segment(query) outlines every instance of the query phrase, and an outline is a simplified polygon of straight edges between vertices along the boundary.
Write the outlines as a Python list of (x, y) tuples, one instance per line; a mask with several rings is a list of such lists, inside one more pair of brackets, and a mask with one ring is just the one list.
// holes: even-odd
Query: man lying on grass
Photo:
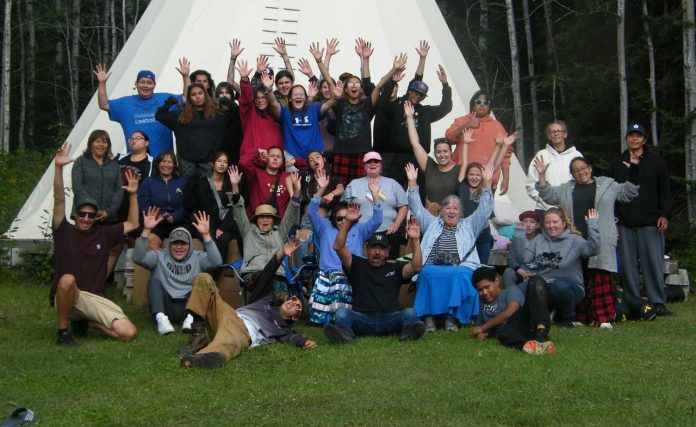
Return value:
[[(58, 345), (78, 347), (72, 335), (83, 335), (89, 327), (97, 329), (112, 338), (128, 341), (134, 339), (137, 333), (136, 328), (125, 315), (121, 308), (106, 298), (107, 262), (110, 248), (122, 241), (124, 235), (136, 229), (139, 225), (137, 195), (138, 179), (129, 171), (125, 172), (128, 184), (124, 188), (129, 194), (129, 208), (127, 222), (110, 225), (98, 225), (96, 218), (99, 207), (94, 199), (87, 197), (75, 202), (75, 225), (70, 224), (66, 219), (66, 208), (63, 175), (63, 167), (75, 160), (68, 157), (71, 146), (68, 144), (58, 150), (55, 160), (54, 193), (54, 203), (52, 224), (54, 244), (54, 273), (49, 302), (56, 307), (58, 322)], [(72, 321), (72, 333), (68, 329), (68, 321)]]
[(290, 343), (304, 349), (312, 349), (316, 347), (316, 343), (295, 332), (290, 325), (301, 317), (303, 310), (303, 303), (296, 296), (281, 302), (275, 295), (273, 285), (275, 274), (285, 256), (291, 256), (300, 246), (300, 240), (293, 238), (274, 254), (254, 283), (246, 283), (249, 293), (248, 304), (236, 310), (223, 301), (215, 283), (209, 274), (203, 273), (194, 278), (192, 291), (186, 307), (193, 317), (195, 322), (205, 321), (211, 332), (212, 340), (208, 345), (204, 329), (201, 336), (195, 329), (187, 347), (181, 351), (185, 354), (181, 360), (181, 367), (220, 368), (229, 360), (239, 355), (242, 349), (279, 342)]
[(503, 345), (521, 350), (529, 354), (552, 354), (556, 351), (554, 344), (549, 340), (550, 318), (548, 308), (548, 299), (546, 282), (542, 279), (533, 276), (525, 285), (515, 286), (501, 290), (501, 278), (493, 269), (486, 267), (480, 267), (474, 271), (471, 281), (478, 291), (482, 304), (476, 325), (471, 332), (472, 336), (480, 340), (484, 340), (490, 336), (496, 336)]
[(367, 243), (367, 259), (352, 254), (345, 245), (349, 229), (359, 220), (360, 214), (359, 205), (352, 204), (348, 207), (346, 215), (334, 244), (352, 287), (353, 304), (352, 309), (340, 308), (335, 312), (335, 323), (327, 323), (324, 327), (324, 333), (329, 341), (335, 344), (344, 344), (354, 341), (356, 335), (384, 335), (399, 332), (399, 340), (417, 340), (425, 333), (425, 324), (418, 319), (416, 312), (413, 308), (399, 309), (398, 297), (402, 283), (417, 274), (422, 269), (422, 259), (420, 247), (420, 227), (413, 218), (407, 226), (407, 233), (414, 249), (412, 262), (408, 263), (388, 261), (389, 245), (386, 234), (375, 234)]
[(192, 236), (185, 227), (176, 227), (169, 235), (169, 248), (152, 251), (147, 251), (148, 239), (151, 232), (164, 218), (159, 212), (159, 208), (150, 206), (143, 216), (143, 231), (135, 246), (133, 262), (153, 272), (148, 284), (148, 301), (149, 309), (156, 323), (160, 335), (166, 335), (175, 331), (170, 321), (182, 322), (182, 332), (191, 332), (192, 328), (205, 334), (205, 322), (193, 323), (193, 318), (186, 310), (186, 305), (191, 292), (193, 279), (199, 274), (222, 264), (222, 259), (215, 242), (210, 235), (209, 217), (206, 212), (200, 211), (194, 214), (195, 220), (192, 225), (202, 237), (205, 251), (194, 250), (192, 246)]

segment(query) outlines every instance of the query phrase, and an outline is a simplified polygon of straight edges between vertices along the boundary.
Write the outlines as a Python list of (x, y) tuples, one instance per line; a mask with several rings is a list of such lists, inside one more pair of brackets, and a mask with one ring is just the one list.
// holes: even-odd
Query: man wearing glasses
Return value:
[(280, 342), (293, 344), (304, 349), (314, 349), (318, 344), (291, 329), (292, 322), (300, 319), (304, 310), (303, 302), (295, 296), (282, 302), (275, 295), (273, 288), (274, 277), (284, 258), (293, 254), (300, 245), (300, 240), (307, 237), (307, 230), (300, 230), (299, 236), (285, 243), (268, 262), (259, 276), (245, 283), (248, 291), (248, 304), (236, 310), (224, 302), (215, 283), (210, 275), (204, 274), (193, 279), (193, 288), (186, 307), (195, 322), (205, 322), (211, 332), (212, 340), (208, 343), (192, 335), (189, 345), (182, 351), (181, 367), (220, 368), (229, 360), (239, 355), (242, 349)]
[[(129, 341), (135, 338), (137, 331), (135, 327), (116, 304), (106, 298), (107, 262), (110, 248), (122, 240), (123, 235), (136, 229), (139, 225), (137, 195), (138, 179), (129, 171), (125, 174), (128, 184), (123, 188), (128, 192), (129, 202), (128, 219), (124, 222), (111, 225), (96, 225), (96, 217), (99, 207), (94, 199), (87, 197), (77, 201), (74, 226), (67, 221), (65, 213), (65, 199), (63, 175), (63, 167), (75, 160), (68, 157), (71, 146), (68, 144), (58, 150), (55, 160), (54, 193), (54, 203), (52, 223), (55, 255), (54, 262), (54, 274), (50, 297), (50, 301), (57, 311), (58, 323), (58, 345), (77, 347), (72, 334), (83, 335), (89, 327), (99, 330), (111, 338)], [(71, 333), (68, 329), (68, 321), (73, 321)]]
[[(452, 157), (456, 163), (460, 163), (462, 149), (468, 149), (468, 163), (476, 162), (482, 165), (487, 164), (496, 142), (496, 138), (508, 136), (502, 124), (491, 116), (491, 100), (487, 92), (479, 89), (470, 100), (470, 114), (456, 119), (446, 132), (445, 137), (453, 144), (457, 144)], [(501, 166), (503, 178), (501, 185), (501, 194), (506, 194), (509, 182), (509, 176), (510, 158), (512, 154), (512, 148), (508, 148)], [(473, 143), (465, 145), (463, 133), (468, 129), (473, 129)], [(497, 188), (498, 172), (496, 171), (494, 177), (493, 192)], [(461, 166), (466, 168), (466, 164)]]
[(540, 198), (535, 186), (540, 177), (534, 163), (537, 158), (544, 163), (548, 165), (546, 172), (546, 180), (549, 186), (558, 186), (572, 179), (570, 168), (572, 160), (583, 155), (572, 144), (567, 141), (568, 134), (565, 122), (558, 120), (547, 125), (546, 132), (549, 142), (544, 149), (538, 151), (530, 163), (526, 183), (526, 189), (528, 194), (536, 203), (536, 211), (544, 211), (551, 207)]

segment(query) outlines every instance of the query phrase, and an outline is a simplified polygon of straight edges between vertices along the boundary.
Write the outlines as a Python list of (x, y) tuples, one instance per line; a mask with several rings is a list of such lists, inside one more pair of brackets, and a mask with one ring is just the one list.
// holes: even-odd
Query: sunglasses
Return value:
[(373, 159), (369, 160), (363, 163), (368, 164), (381, 163), (381, 161), (376, 159)]
[(336, 222), (343, 222), (341, 221), (345, 220), (345, 216), (336, 216), (335, 219)]
[(87, 218), (92, 219), (96, 218), (97, 213), (95, 212), (82, 211), (78, 211), (76, 215), (80, 218)]
[(295, 305), (295, 316), (291, 319), (296, 320), (300, 318), (302, 313), (302, 304), (301, 300), (297, 297), (293, 295), (290, 299)]
[(361, 87), (361, 83), (359, 82), (350, 82), (346, 84), (347, 89), (348, 88), (359, 88)]
[(487, 106), (491, 104), (491, 101), (487, 99), (476, 99), (475, 101), (474, 99), (474, 104), (479, 105), (483, 105)]

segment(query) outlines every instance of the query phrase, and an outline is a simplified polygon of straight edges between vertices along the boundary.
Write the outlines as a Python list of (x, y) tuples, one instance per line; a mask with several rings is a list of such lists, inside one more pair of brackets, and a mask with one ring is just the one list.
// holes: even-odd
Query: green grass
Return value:
[(551, 331), (558, 353), (547, 357), (535, 357), (503, 348), (496, 341), (478, 342), (469, 338), (467, 328), (455, 333), (436, 332), (417, 342), (399, 343), (395, 337), (361, 338), (353, 345), (338, 347), (328, 345), (319, 328), (301, 325), (299, 330), (318, 342), (319, 348), (307, 352), (288, 345), (273, 345), (247, 351), (218, 371), (180, 369), (176, 351), (188, 337), (176, 334), (160, 338), (145, 311), (126, 306), (127, 313), (139, 328), (139, 337), (132, 343), (115, 342), (90, 332), (76, 351), (55, 346), (55, 312), (47, 305), (48, 286), (6, 276), (0, 283), (0, 420), (16, 406), (27, 406), (37, 413), (40, 425), (291, 425), (694, 425), (696, 421), (696, 302), (671, 305), (678, 316), (645, 323), (624, 323), (609, 332), (588, 328)]

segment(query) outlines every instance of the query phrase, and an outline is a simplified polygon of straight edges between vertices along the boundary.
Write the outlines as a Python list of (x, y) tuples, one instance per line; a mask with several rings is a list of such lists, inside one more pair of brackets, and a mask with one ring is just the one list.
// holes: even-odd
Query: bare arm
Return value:
[(124, 229), (124, 235), (130, 232), (139, 228), (139, 212), (137, 196), (138, 184), (138, 179), (131, 170), (127, 170), (125, 174), (128, 185), (122, 187), (127, 191), (129, 199), (128, 202), (129, 204), (127, 220), (123, 223)]
[(327, 39), (326, 42), (326, 52), (324, 57), (324, 61), (326, 66), (328, 70), (330, 66), (330, 61), (333, 56), (340, 51), (338, 48), (339, 40), (336, 38), (332, 38), (331, 40)]
[(71, 144), (67, 144), (58, 149), (55, 160), (54, 191), (54, 203), (52, 225), (53, 229), (57, 229), (65, 218), (65, 198), (63, 174), (63, 166), (64, 166), (75, 161), (67, 156), (71, 148)]
[(280, 117), (281, 111), (281, 106), (277, 100), (274, 94), (272, 89), (273, 85), (273, 80), (268, 74), (267, 70), (264, 70), (262, 74), (262, 80), (265, 90), (266, 98), (272, 113), (276, 118)]
[(345, 246), (348, 232), (353, 225), (358, 222), (360, 215), (360, 205), (355, 203), (350, 203), (348, 206), (346, 216), (342, 224), (334, 243), (334, 249), (337, 253), (342, 263), (346, 270), (350, 270), (352, 262), (352, 255), (349, 250)]
[(464, 143), (461, 147), (460, 154), (460, 171), (458, 177), (458, 182), (463, 182), (465, 178), (466, 170), (468, 162), (468, 152), (469, 144), (475, 140), (472, 137), (473, 129), (464, 129), (463, 134)]
[(419, 61), (416, 72), (416, 76), (423, 76), (424, 72), (426, 59), (430, 48), (429, 44), (425, 40), (421, 40), (419, 46), (415, 48), (419, 56)]
[(413, 251), (412, 261), (403, 268), (402, 276), (404, 279), (408, 279), (419, 273), (422, 269), (423, 264), (421, 248), (420, 247), (420, 227), (414, 217), (412, 218), (407, 227), (407, 233), (409, 238), (412, 243)]
[(183, 102), (186, 103), (186, 95), (189, 87), (191, 83), (190, 76), (190, 61), (186, 57), (182, 57), (179, 61), (179, 66), (175, 69), (182, 75), (183, 89)]
[(106, 67), (102, 64), (97, 64), (93, 72), (97, 78), (98, 84), (98, 89), (97, 93), (98, 97), (98, 104), (100, 109), (107, 112), (109, 111), (108, 98), (106, 86), (106, 83), (111, 74), (107, 71)]
[(294, 71), (286, 48), (286, 44), (285, 40), (281, 37), (277, 37), (275, 40), (276, 45), (275, 45), (274, 49), (282, 58), (284, 62), (286, 69), (292, 76), (293, 82), (295, 79)]
[(230, 62), (228, 68), (227, 81), (233, 88), (237, 93), (241, 92), (239, 84), (235, 80), (235, 75), (236, 61), (240, 54), (243, 52), (244, 48), (241, 48), (241, 42), (237, 39), (233, 39), (233, 41), (229, 43), (231, 51), (230, 52)]
[(407, 61), (407, 56), (404, 52), (398, 55), (400, 56), (395, 57), (394, 62), (392, 67), (380, 80), (375, 87), (371, 95), (372, 106), (377, 105), (380, 95), (385, 85), (392, 79), (394, 75), (397, 71), (401, 72), (405, 69), (405, 65)]
[(409, 139), (415, 156), (419, 167), (424, 172), (427, 166), (428, 154), (421, 145), (415, 124), (414, 114), (415, 110), (412, 104), (408, 100), (404, 102), (404, 111), (406, 116), (406, 120)]

